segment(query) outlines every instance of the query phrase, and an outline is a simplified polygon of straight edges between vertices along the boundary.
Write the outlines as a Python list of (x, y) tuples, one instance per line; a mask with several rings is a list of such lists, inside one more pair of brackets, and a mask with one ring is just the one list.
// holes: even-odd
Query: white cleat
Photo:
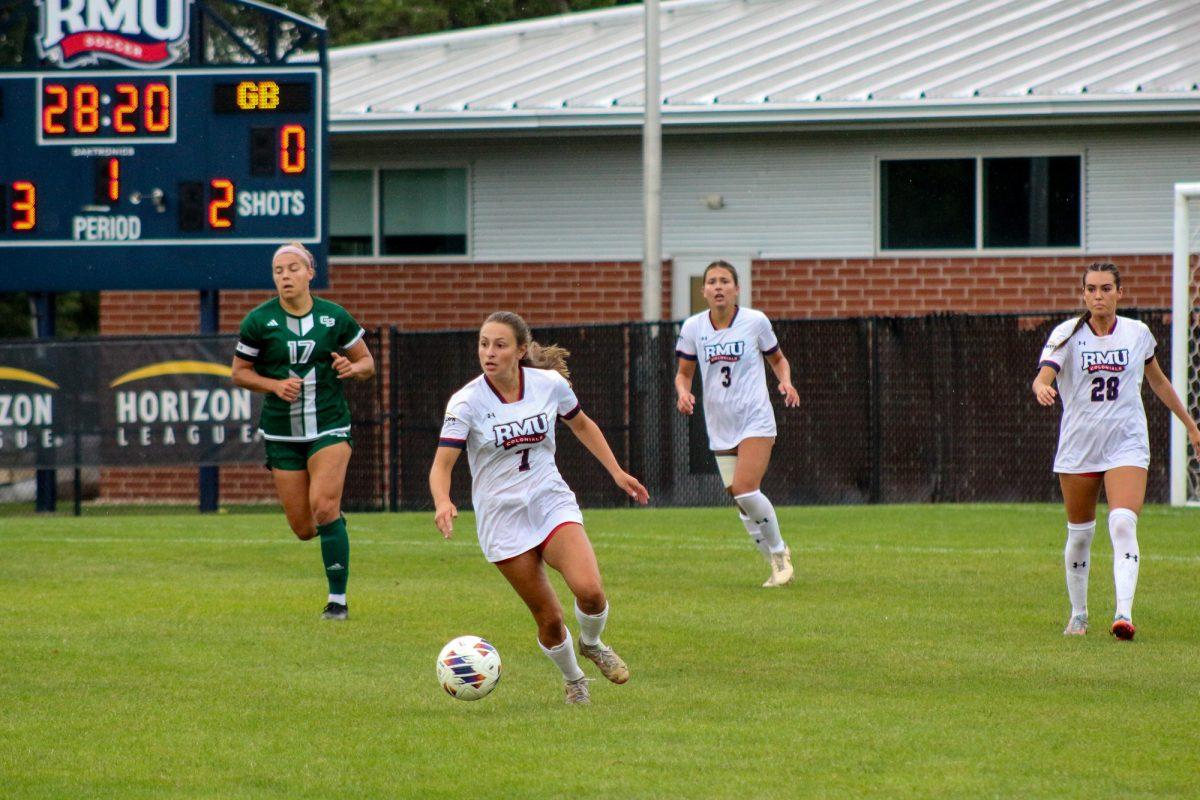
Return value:
[(761, 585), (765, 588), (784, 586), (793, 580), (794, 572), (790, 555), (790, 548), (786, 547), (782, 552), (770, 554), (769, 559), (771, 570), (771, 576)]
[(1088, 630), (1088, 615), (1085, 613), (1072, 616), (1063, 632), (1063, 636), (1085, 636)]
[(582, 677), (574, 681), (567, 681), (565, 684), (565, 703), (575, 705), (585, 705), (590, 704), (590, 693), (588, 685), (591, 679)]
[(625, 684), (629, 679), (629, 670), (625, 662), (615, 652), (611, 647), (589, 646), (580, 641), (579, 646), (580, 654), (593, 662), (599, 669), (606, 679), (617, 684)]

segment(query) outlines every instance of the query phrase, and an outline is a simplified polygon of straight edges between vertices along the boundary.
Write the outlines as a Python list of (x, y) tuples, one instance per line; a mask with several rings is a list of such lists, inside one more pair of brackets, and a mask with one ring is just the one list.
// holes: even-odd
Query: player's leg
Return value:
[(770, 501), (760, 490), (762, 480), (769, 464), (774, 441), (774, 437), (749, 437), (738, 443), (737, 462), (732, 484), (729, 489), (742, 513), (758, 526), (768, 550), (772, 572), (771, 576), (763, 585), (768, 587), (784, 585), (792, 580), (793, 574), (789, 549), (782, 538), (774, 508)]
[(1109, 507), (1109, 531), (1113, 546), (1115, 597), (1115, 612), (1112, 634), (1123, 640), (1132, 639), (1136, 630), (1131, 620), (1133, 603), (1139, 572), (1140, 552), (1137, 537), (1137, 523), (1144, 501), (1148, 475), (1148, 471), (1140, 467), (1127, 466), (1111, 469), (1105, 475), (1105, 492)]
[(329, 589), (329, 596), (323, 616), (328, 619), (346, 619), (348, 615), (347, 588), (350, 563), (350, 548), (345, 518), (341, 514), (340, 505), (348, 463), (351, 455), (351, 446), (343, 440), (328, 445), (325, 441), (318, 441), (310, 452), (307, 464), (309, 476), (309, 501), (321, 546), (321, 552)]
[[(716, 451), (714, 455), (718, 467), (718, 471), (724, 487), (732, 496), (731, 488), (733, 484), (738, 459), (736, 450)], [(748, 516), (738, 507), (739, 518), (752, 541), (766, 560), (770, 563), (770, 550), (765, 540), (759, 524)]]
[(572, 644), (572, 636), (563, 622), (563, 609), (545, 573), (541, 555), (534, 549), (495, 564), (528, 607), (537, 625), (539, 646), (545, 654), (560, 670), (566, 683), (566, 698), (568, 703), (589, 703), (589, 694), (584, 674), (578, 663)]
[(600, 638), (607, 621), (609, 609), (595, 553), (582, 526), (574, 522), (557, 527), (554, 534), (543, 546), (542, 553), (545, 563), (561, 573), (575, 598), (575, 614), (580, 626), (579, 652), (593, 662), (608, 680), (621, 685), (630, 679), (628, 667), (612, 648), (604, 644)]
[(309, 477), (307, 472), (302, 469), (281, 469), (274, 466), (271, 470), (277, 494), (284, 511), (289, 526), (298, 539), (305, 541), (312, 539), (317, 535), (308, 498), (309, 492)]
[(1068, 521), (1064, 558), (1066, 584), (1072, 611), (1063, 635), (1084, 635), (1087, 631), (1088, 618), (1087, 605), (1088, 582), (1091, 560), (1090, 551), (1096, 525), (1096, 506), (1103, 477), (1098, 474), (1060, 474), (1059, 478)]

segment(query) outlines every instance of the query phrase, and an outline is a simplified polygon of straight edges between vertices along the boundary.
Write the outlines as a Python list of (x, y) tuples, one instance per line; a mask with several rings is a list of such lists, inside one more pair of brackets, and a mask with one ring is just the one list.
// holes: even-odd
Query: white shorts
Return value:
[(583, 524), (582, 514), (573, 492), (565, 488), (554, 487), (540, 492), (532, 498), (493, 504), (484, 503), (485, 507), (476, 509), (477, 527), (479, 542), (485, 558), (493, 563), (514, 557), (537, 547), (557, 528), (566, 523)]
[(718, 415), (708, 415), (706, 406), (706, 425), (711, 450), (716, 451), (734, 450), (745, 439), (755, 437), (775, 437), (778, 433), (773, 409), (768, 403), (746, 414), (740, 414), (733, 420), (714, 418)]
[(1077, 441), (1060, 443), (1054, 464), (1054, 472), (1061, 474), (1074, 474), (1102, 472), (1118, 467), (1131, 466), (1148, 469), (1150, 462), (1150, 454), (1148, 442), (1139, 436), (1111, 437), (1106, 441)]

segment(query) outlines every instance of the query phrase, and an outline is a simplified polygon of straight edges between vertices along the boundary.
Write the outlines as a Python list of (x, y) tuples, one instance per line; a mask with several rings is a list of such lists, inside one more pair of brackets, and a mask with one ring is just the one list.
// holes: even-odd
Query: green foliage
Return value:
[(609, 7), (636, 1), (630, 0), (282, 0), (277, 5), (324, 22), (330, 32), (330, 45), (335, 46), (363, 43), (448, 30), (495, 24), (543, 16)]
[[(558, 673), (536, 647), (533, 620), (506, 582), (479, 554), (470, 513), (460, 516), (454, 540), (442, 542), (429, 514), (351, 515), (350, 622), (321, 622), (326, 586), (317, 544), (296, 542), (281, 514), (108, 516), (102, 507), (81, 518), (6, 518), (0, 528), (8, 590), (0, 594), (4, 680), (0, 682), (0, 783), (7, 798), (288, 798), (370, 797), (857, 798), (962, 797), (1200, 797), (1194, 657), (1200, 643), (1195, 509), (1147, 508), (1139, 524), (1145, 556), (1135, 613), (1137, 640), (1120, 644), (1105, 633), (1112, 606), (1111, 551), (1102, 530), (1096, 538), (1091, 598), (1093, 632), (1081, 640), (1060, 635), (1069, 611), (1063, 584), (1061, 506), (940, 506), (783, 508), (778, 512), (798, 570), (795, 585), (776, 591), (758, 588), (768, 571), (730, 508), (587, 511), (612, 608), (605, 637), (629, 662), (633, 679), (624, 686), (593, 682), (591, 708), (566, 708)], [(475, 703), (455, 702), (436, 686), (433, 658), (446, 640), (468, 633), (486, 636), (501, 650), (505, 674), (494, 694)], [(571, 628), (577, 630), (568, 596), (554, 574)]]
[[(56, 338), (96, 335), (99, 331), (99, 292), (57, 292), (56, 301)], [(35, 335), (29, 294), (22, 292), (0, 293), (0, 339), (13, 338), (28, 338)]]

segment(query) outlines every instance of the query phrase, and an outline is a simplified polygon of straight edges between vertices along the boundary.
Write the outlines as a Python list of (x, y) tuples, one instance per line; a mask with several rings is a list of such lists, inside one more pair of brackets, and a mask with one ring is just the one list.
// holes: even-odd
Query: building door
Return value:
[(738, 271), (740, 291), (738, 304), (752, 307), (750, 270), (752, 257), (748, 254), (723, 252), (715, 250), (672, 252), (672, 290), (671, 315), (674, 320), (683, 319), (707, 308), (701, 293), (704, 268), (716, 260), (726, 260)]

